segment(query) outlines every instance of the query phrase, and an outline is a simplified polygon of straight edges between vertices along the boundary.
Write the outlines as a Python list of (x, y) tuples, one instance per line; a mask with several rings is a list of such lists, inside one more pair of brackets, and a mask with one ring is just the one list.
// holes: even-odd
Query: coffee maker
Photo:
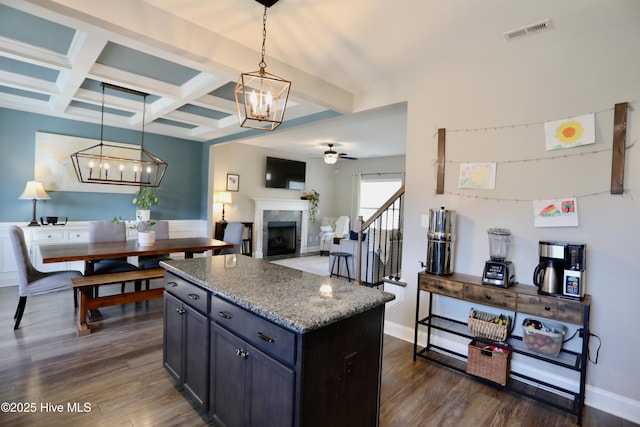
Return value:
[(511, 241), (511, 234), (509, 230), (501, 228), (491, 228), (487, 230), (489, 240), (490, 256), (490, 260), (485, 262), (485, 265), (482, 278), (482, 283), (486, 285), (492, 285), (506, 288), (515, 283), (514, 267), (512, 262), (506, 259), (508, 258)]
[(567, 243), (565, 247), (565, 257), (562, 295), (568, 297), (581, 299), (585, 296), (586, 285), (585, 281), (586, 245), (579, 243)]
[(547, 295), (560, 295), (568, 297), (581, 299), (584, 295), (585, 291), (585, 244), (553, 241), (539, 241), (539, 263), (534, 270), (533, 281), (538, 288), (539, 293)]

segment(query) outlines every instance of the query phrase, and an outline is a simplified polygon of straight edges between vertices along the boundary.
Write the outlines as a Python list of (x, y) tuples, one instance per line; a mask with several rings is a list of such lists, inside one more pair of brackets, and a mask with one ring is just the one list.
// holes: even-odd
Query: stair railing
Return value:
[(390, 276), (397, 280), (401, 275), (403, 220), (403, 198), (405, 190), (404, 184), (365, 222), (362, 216), (358, 216), (358, 236), (357, 253), (355, 271), (356, 283), (371, 286), (379, 286), (384, 278)]

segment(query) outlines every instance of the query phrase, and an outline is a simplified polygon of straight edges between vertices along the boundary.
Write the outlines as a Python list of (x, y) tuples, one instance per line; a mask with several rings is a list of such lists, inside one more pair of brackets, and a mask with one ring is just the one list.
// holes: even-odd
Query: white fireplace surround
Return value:
[(307, 246), (307, 240), (309, 216), (309, 201), (305, 200), (289, 199), (276, 199), (254, 198), (255, 205), (254, 222), (255, 250), (254, 254), (255, 258), (263, 258), (263, 239), (264, 217), (264, 211), (268, 211), (272, 210), (279, 211), (298, 211), (302, 213), (301, 225), (300, 248), (300, 253), (305, 253), (308, 251)]

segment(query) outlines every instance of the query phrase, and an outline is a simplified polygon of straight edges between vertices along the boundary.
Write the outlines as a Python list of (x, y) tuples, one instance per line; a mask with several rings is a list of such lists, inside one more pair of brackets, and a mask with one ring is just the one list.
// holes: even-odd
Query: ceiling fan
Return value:
[(323, 157), (325, 164), (335, 164), (338, 159), (344, 159), (357, 160), (357, 158), (349, 157), (347, 153), (338, 153), (332, 149), (334, 144), (328, 143), (329, 150), (325, 151)]

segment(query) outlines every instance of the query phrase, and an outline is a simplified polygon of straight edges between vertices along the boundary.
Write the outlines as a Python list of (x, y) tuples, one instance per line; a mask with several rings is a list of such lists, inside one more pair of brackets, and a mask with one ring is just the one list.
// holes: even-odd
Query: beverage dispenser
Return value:
[(425, 267), (427, 273), (439, 275), (449, 275), (453, 273), (455, 230), (455, 220), (456, 214), (455, 210), (446, 210), (443, 206), (439, 209), (430, 209), (429, 214), (429, 225), (428, 236), (427, 259)]

